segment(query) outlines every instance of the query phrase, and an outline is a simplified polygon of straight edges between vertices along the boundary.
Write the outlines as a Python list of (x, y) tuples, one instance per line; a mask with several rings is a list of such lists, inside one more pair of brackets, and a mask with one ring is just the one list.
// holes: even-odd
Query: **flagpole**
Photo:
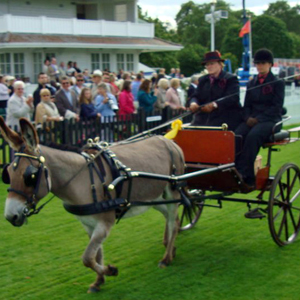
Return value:
[(250, 58), (249, 64), (251, 68), (252, 64), (252, 30), (251, 15), (249, 15), (249, 24), (250, 28), (249, 33), (249, 60)]

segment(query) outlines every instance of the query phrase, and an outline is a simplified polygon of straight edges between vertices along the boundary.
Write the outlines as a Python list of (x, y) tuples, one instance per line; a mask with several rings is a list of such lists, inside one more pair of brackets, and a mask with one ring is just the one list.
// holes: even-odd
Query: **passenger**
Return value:
[(272, 74), (271, 69), (273, 65), (273, 56), (272, 52), (266, 49), (259, 49), (254, 56), (254, 63), (258, 71), (258, 75), (248, 82), (243, 113), (243, 118), (244, 122), (239, 125), (235, 132), (236, 135), (241, 135), (243, 138), (243, 146), (241, 154), (237, 157), (236, 164), (237, 169), (241, 174), (246, 184), (255, 188), (254, 163), (260, 148), (268, 139), (272, 133), (272, 129), (277, 122), (281, 120), (284, 97), (284, 82), (275, 80), (278, 79)]
[[(237, 77), (223, 70), (224, 61), (218, 51), (206, 53), (202, 64), (206, 67), (208, 74), (199, 78), (199, 82), (196, 91), (192, 97), (190, 106), (190, 110), (195, 114), (192, 124), (194, 125), (211, 126), (220, 126), (224, 123), (228, 124), (229, 130), (234, 130), (242, 120), (241, 117), (241, 107), (239, 99), (239, 83)], [(226, 96), (230, 96), (220, 101), (215, 101)]]

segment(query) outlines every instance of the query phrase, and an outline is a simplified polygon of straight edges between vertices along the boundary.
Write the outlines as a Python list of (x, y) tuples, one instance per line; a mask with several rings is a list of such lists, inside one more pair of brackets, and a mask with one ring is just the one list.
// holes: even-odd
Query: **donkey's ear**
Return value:
[(9, 145), (11, 148), (17, 151), (19, 151), (21, 147), (24, 142), (20, 135), (11, 129), (6, 125), (4, 120), (2, 116), (0, 116), (0, 130), (2, 135), (4, 139)]
[(37, 148), (38, 143), (39, 145), (39, 139), (36, 131), (34, 127), (28, 119), (24, 118), (19, 119), (22, 136), (25, 141), (26, 147), (27, 145), (28, 150), (34, 152)]

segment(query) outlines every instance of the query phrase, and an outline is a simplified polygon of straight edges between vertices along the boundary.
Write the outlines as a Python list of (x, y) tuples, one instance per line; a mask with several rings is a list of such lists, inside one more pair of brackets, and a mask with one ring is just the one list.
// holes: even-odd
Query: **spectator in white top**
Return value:
[(7, 102), (9, 98), (9, 93), (10, 91), (6, 85), (5, 86), (4, 80), (4, 76), (2, 75), (0, 75), (0, 108), (5, 109), (7, 105)]
[(30, 121), (34, 111), (33, 98), (32, 96), (28, 96), (27, 99), (24, 96), (24, 89), (25, 85), (24, 82), (20, 81), (16, 81), (14, 84), (14, 93), (9, 99), (7, 103), (7, 112), (6, 121), (7, 125), (12, 127), (14, 129), (19, 130), (19, 119), (23, 117), (28, 119)]
[(95, 70), (93, 73), (92, 78), (93, 84), (91, 85), (92, 97), (92, 103), (95, 104), (95, 99), (98, 95), (98, 86), (102, 81), (102, 72), (99, 70)]

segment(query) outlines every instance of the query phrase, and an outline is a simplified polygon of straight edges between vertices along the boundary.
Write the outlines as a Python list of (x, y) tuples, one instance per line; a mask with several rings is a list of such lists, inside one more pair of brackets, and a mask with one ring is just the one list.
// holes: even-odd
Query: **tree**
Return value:
[[(168, 73), (171, 68), (180, 66), (173, 52), (169, 51), (164, 52), (148, 53), (142, 53), (140, 56), (140, 61), (145, 64), (152, 67), (160, 67), (165, 68)], [(155, 31), (155, 37), (157, 37), (165, 40), (177, 43), (179, 39), (177, 33), (174, 29), (169, 29), (169, 24), (161, 21), (157, 18), (154, 19), (148, 16), (146, 12), (144, 15), (140, 7), (138, 6), (139, 18), (145, 21), (150, 23), (154, 23)]]
[(268, 9), (264, 12), (265, 15), (272, 16), (278, 18), (283, 21), (286, 25), (288, 30), (295, 33), (300, 34), (300, 5), (297, 5), (293, 7), (290, 6), (287, 1), (282, 0), (274, 3), (269, 4), (269, 5)]
[(140, 58), (140, 62), (148, 66), (152, 67), (156, 67), (165, 68), (168, 74), (170, 70), (170, 69), (179, 67), (179, 63), (177, 59), (177, 53), (172, 52), (168, 51), (169, 52), (163, 52), (145, 53), (141, 53)]
[(181, 73), (185, 75), (186, 76), (190, 76), (193, 74), (201, 72), (204, 68), (201, 63), (203, 59), (204, 55), (208, 50), (208, 49), (198, 44), (192, 44), (185, 46), (182, 50), (178, 52), (177, 57), (178, 60), (180, 64)]
[[(183, 45), (194, 44), (199, 44), (205, 47), (210, 48), (211, 41), (210, 24), (205, 21), (205, 14), (210, 13), (211, 7), (210, 3), (200, 5), (196, 4), (192, 1), (182, 4), (180, 10), (176, 16), (176, 20), (178, 28), (178, 34), (180, 41)], [(215, 48), (220, 49), (222, 45), (222, 41), (225, 35), (227, 30), (226, 28), (234, 24), (239, 24), (242, 28), (241, 17), (241, 13), (237, 13), (232, 11), (229, 4), (224, 1), (219, 0), (216, 5), (216, 10), (227, 10), (229, 14), (228, 19), (222, 19), (215, 24)]]
[(237, 65), (232, 66), (233, 70), (235, 70), (241, 62), (242, 56), (243, 51), (242, 38), (239, 37), (239, 32), (242, 27), (242, 23), (238, 24), (233, 24), (227, 28), (225, 35), (222, 41), (221, 51), (222, 55), (224, 53), (231, 53), (235, 56)]
[(261, 48), (266, 48), (270, 49), (273, 53), (274, 57), (289, 58), (293, 57), (293, 40), (290, 35), (288, 31), (284, 22), (277, 18), (269, 16), (264, 14), (255, 18), (252, 23), (252, 30), (253, 52)]
[(294, 47), (293, 48), (294, 52), (293, 50), (293, 58), (299, 58), (300, 56), (300, 36), (297, 34), (293, 32), (291, 32), (290, 35), (291, 39), (292, 37)]

